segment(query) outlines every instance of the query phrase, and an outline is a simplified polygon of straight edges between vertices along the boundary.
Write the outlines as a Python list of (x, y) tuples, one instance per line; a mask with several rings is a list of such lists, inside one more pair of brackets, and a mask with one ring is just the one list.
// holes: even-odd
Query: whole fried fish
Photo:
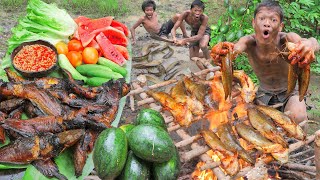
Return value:
[(259, 133), (259, 132), (253, 129), (252, 127), (247, 125), (243, 123), (240, 123), (235, 125), (237, 131), (240, 136), (247, 141), (253, 144), (257, 149), (261, 150), (265, 153), (271, 153), (271, 154), (274, 158), (282, 163), (287, 163), (289, 158), (289, 155), (288, 148), (285, 148), (281, 145), (270, 141)]
[(207, 86), (203, 84), (200, 84), (196, 83), (189, 78), (190, 77), (185, 76), (183, 79), (184, 85), (189, 93), (202, 103), (204, 103), (204, 99), (206, 94), (207, 94)]
[(183, 103), (187, 105), (191, 112), (195, 115), (200, 115), (204, 114), (204, 108), (201, 102), (199, 102), (196, 98), (192, 98), (188, 96), (185, 90), (185, 88), (182, 80), (180, 80), (171, 90), (170, 95), (179, 103)]
[(260, 132), (263, 136), (272, 141), (276, 143), (280, 144), (284, 147), (288, 147), (288, 144), (280, 134), (277, 130), (274, 124), (270, 121), (269, 121), (265, 115), (256, 109), (252, 108), (253, 109), (248, 109), (248, 117), (250, 122), (252, 126)]
[(266, 106), (259, 105), (257, 108), (259, 110), (273, 119), (273, 121), (274, 121), (285, 130), (288, 132), (289, 136), (293, 137), (300, 140), (304, 140), (306, 137), (306, 135), (301, 127), (295, 123), (292, 119), (284, 113), (276, 109)]
[(236, 174), (239, 170), (239, 163), (237, 157), (237, 155), (228, 150), (228, 148), (224, 145), (216, 134), (211, 131), (205, 130), (200, 133), (204, 139), (206, 143), (214, 152), (218, 151), (220, 153), (216, 153), (220, 160), (222, 164), (222, 168), (227, 172), (227, 174), (231, 175), (231, 176)]
[(241, 96), (243, 100), (247, 103), (253, 102), (254, 99), (256, 94), (256, 89), (254, 84), (250, 77), (242, 70), (236, 70), (233, 72), (233, 76), (240, 81), (241, 87)]
[(189, 127), (192, 122), (192, 114), (191, 112), (185, 104), (179, 103), (173, 99), (170, 95), (164, 92), (158, 92), (150, 90), (149, 89), (146, 93), (160, 103), (164, 109), (169, 110), (172, 114), (175, 119), (175, 123), (176, 121), (180, 126), (184, 126)]
[(239, 143), (236, 138), (232, 133), (233, 131), (231, 125), (228, 123), (227, 123), (220, 125), (217, 129), (217, 133), (220, 138), (220, 139), (225, 145), (228, 149), (234, 153), (238, 153), (241, 158), (249, 163), (254, 164), (255, 162), (253, 158), (247, 153)]
[(225, 98), (226, 100), (229, 96), (231, 98), (232, 87), (233, 75), (233, 66), (231, 58), (231, 53), (228, 53), (227, 55), (222, 58), (221, 64), (222, 80), (223, 86), (225, 93)]

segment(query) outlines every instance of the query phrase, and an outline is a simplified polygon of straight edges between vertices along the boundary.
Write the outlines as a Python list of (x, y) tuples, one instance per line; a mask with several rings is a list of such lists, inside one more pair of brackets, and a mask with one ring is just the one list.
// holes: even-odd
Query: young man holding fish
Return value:
[[(178, 19), (175, 24), (171, 31), (172, 38), (175, 44), (181, 46), (189, 44), (189, 49), (190, 59), (193, 57), (199, 57), (199, 50), (201, 49), (203, 53), (204, 58), (208, 60), (211, 60), (208, 48), (208, 43), (210, 39), (211, 31), (211, 29), (207, 26), (208, 20), (208, 16), (204, 14), (203, 15), (204, 9), (205, 7), (203, 2), (199, 0), (195, 0), (191, 5), (191, 9), (183, 12)], [(191, 37), (179, 39), (176, 38), (176, 31), (179, 26), (184, 22), (182, 21), (184, 21), (191, 26)], [(198, 67), (202, 69), (204, 67)]]
[[(180, 15), (181, 14), (175, 14), (170, 20), (165, 23), (161, 25), (159, 24), (158, 19), (158, 14), (155, 12), (156, 8), (156, 3), (152, 0), (145, 0), (142, 5), (142, 9), (145, 14), (144, 16), (140, 17), (138, 21), (134, 24), (130, 30), (131, 32), (132, 40), (132, 44), (135, 44), (135, 29), (141, 24), (142, 24), (147, 32), (151, 34), (151, 36), (157, 36), (159, 37), (168, 36), (175, 23), (178, 19)], [(187, 33), (183, 22), (182, 24), (178, 26), (180, 27), (183, 34), (183, 37), (188, 37)]]
[[(271, 105), (279, 103), (283, 103), (282, 111), (287, 111), (291, 113), (288, 115), (298, 123), (307, 120), (306, 104), (303, 98), (304, 94), (299, 98), (297, 90), (293, 91), (291, 94), (287, 94), (288, 85), (290, 86), (292, 82), (288, 81), (289, 70), (289, 66), (298, 65), (307, 75), (302, 76), (301, 82), (299, 89), (306, 89), (309, 83), (308, 78), (310, 78), (310, 63), (315, 60), (315, 52), (319, 52), (319, 44), (316, 39), (312, 37), (308, 39), (300, 37), (298, 34), (291, 32), (287, 33), (281, 32), (283, 28), (283, 11), (277, 1), (270, 0), (266, 0), (258, 5), (254, 13), (254, 18), (252, 22), (255, 32), (254, 34), (242, 37), (238, 42), (231, 46), (231, 50), (229, 50), (218, 48), (216, 48), (222, 44), (217, 44), (212, 50), (211, 55), (217, 65), (221, 62), (221, 57), (231, 51), (235, 54), (246, 53), (248, 57), (249, 62), (258, 78), (260, 85), (256, 98), (257, 101), (267, 105)], [(286, 45), (287, 41), (296, 44), (289, 52), (289, 56), (281, 52), (286, 51)]]

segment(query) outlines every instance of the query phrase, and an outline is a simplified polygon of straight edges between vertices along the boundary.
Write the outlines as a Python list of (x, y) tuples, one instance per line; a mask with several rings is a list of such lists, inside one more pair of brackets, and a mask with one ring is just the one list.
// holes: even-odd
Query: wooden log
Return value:
[(198, 134), (198, 135), (193, 136), (187, 139), (181, 141), (175, 144), (176, 147), (179, 148), (185, 146), (186, 146), (193, 143), (195, 141), (201, 138), (201, 135)]
[(280, 165), (289, 169), (297, 170), (301, 171), (305, 171), (316, 172), (316, 167), (314, 166), (308, 166), (301, 164), (295, 163), (291, 163), (279, 164), (278, 162), (274, 162), (274, 164), (276, 164), (280, 166)]
[(176, 130), (180, 128), (181, 126), (179, 124), (175, 124), (177, 125), (174, 125), (168, 128), (168, 132), (171, 132)]
[(318, 131), (315, 133), (316, 139), (315, 137), (314, 150), (315, 158), (316, 174), (316, 179), (320, 179), (320, 131)]
[(312, 156), (311, 156), (307, 158), (300, 161), (298, 161), (298, 163), (302, 163), (315, 158), (315, 155), (314, 155)]
[(156, 101), (152, 98), (147, 98), (142, 100), (141, 100), (137, 102), (137, 106), (141, 106), (147, 104), (155, 102)]
[(298, 157), (302, 155), (310, 152), (314, 150), (312, 149), (308, 149), (305, 151), (303, 151), (289, 156), (289, 158), (294, 158)]
[[(217, 176), (218, 180), (230, 180), (230, 176), (226, 176), (222, 170), (218, 167), (216, 167), (212, 169), (215, 175)], [(183, 139), (187, 139), (191, 137), (191, 136), (186, 133), (183, 129), (180, 129), (176, 131), (179, 136)], [(202, 161), (206, 163), (210, 163), (214, 161), (210, 158), (210, 156), (206, 154), (203, 154), (199, 156)], [(192, 149), (196, 149), (197, 148), (201, 146), (197, 143), (193, 143), (191, 146)]]
[[(315, 135), (310, 135), (312, 136), (308, 136), (305, 141), (299, 141), (293, 144), (290, 144), (289, 147), (289, 153), (290, 153), (302, 147), (303, 146), (312, 142), (315, 140)], [(319, 130), (315, 133), (320, 133), (320, 130)]]
[(221, 162), (220, 161), (218, 162), (213, 162), (204, 164), (206, 165), (201, 166), (200, 170), (203, 171), (209, 169), (215, 168), (219, 166), (220, 166)]
[(185, 153), (180, 157), (182, 158), (184, 162), (186, 162), (205, 153), (210, 150), (210, 147), (206, 146), (202, 146), (198, 147), (194, 149), (193, 149), (190, 151)]
[[(140, 88), (142, 87), (136, 88), (134, 88), (136, 89), (131, 91), (127, 94), (130, 95), (128, 96), (138, 94), (143, 92), (147, 89), (154, 89), (168, 85), (169, 85), (178, 81), (177, 79), (171, 79), (171, 80), (160, 82), (162, 83), (158, 83), (150, 86), (146, 88)], [(198, 76), (209, 73), (210, 72), (212, 72), (220, 70), (220, 67), (216, 66), (217, 67), (208, 68), (210, 69), (205, 69), (201, 71), (194, 73), (194, 74)]]
[(131, 111), (135, 111), (134, 97), (135, 96), (130, 95), (132, 96), (129, 96), (130, 100), (130, 105)]

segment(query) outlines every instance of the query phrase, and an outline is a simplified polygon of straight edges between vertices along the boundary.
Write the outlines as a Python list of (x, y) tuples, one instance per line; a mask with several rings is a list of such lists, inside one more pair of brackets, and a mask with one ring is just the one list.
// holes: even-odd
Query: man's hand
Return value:
[(229, 42), (221, 42), (217, 44), (212, 48), (211, 53), (212, 54), (210, 54), (213, 60), (216, 65), (220, 65), (221, 64), (221, 60), (223, 56), (224, 56), (230, 52), (233, 52), (234, 44)]
[(293, 46), (288, 46), (289, 51), (290, 49), (290, 55), (289, 53), (288, 59), (291, 63), (292, 65), (298, 63), (299, 67), (302, 68), (313, 62), (315, 59), (315, 55), (314, 50), (312, 44), (308, 41), (301, 41), (299, 42)]
[(182, 46), (187, 45), (187, 41), (186, 41), (183, 39), (179, 40), (174, 41), (174, 44), (178, 46)]

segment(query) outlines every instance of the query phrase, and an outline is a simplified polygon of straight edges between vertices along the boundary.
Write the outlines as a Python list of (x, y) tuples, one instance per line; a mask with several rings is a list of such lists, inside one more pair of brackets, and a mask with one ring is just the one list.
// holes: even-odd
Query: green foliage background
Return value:
[[(236, 42), (240, 37), (244, 35), (248, 35), (254, 33), (254, 31), (251, 23), (256, 5), (262, 1), (258, 0), (234, 1), (224, 0), (224, 12), (219, 18), (216, 23), (211, 24), (212, 34), (210, 42), (210, 46), (212, 46), (219, 42), (223, 41)], [(320, 16), (320, 0), (278, 0), (283, 9), (285, 18), (284, 19), (285, 28), (284, 29), (285, 32), (294, 32), (305, 38), (315, 37), (319, 43), (320, 37), (320, 26), (319, 22)], [(254, 74), (246, 56), (239, 56), (235, 62), (235, 68), (245, 70), (256, 83), (257, 79)], [(317, 59), (317, 63), (313, 63), (311, 69), (313, 72), (320, 73), (320, 58), (318, 54)]]

